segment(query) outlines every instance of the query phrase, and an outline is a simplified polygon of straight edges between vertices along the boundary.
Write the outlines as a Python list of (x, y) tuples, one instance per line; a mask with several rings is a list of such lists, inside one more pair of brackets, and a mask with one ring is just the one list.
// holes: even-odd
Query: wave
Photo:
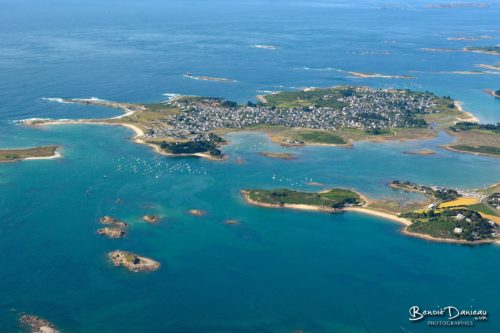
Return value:
[(295, 70), (299, 70), (312, 71), (321, 71), (338, 72), (345, 72), (345, 71), (340, 69), (328, 67), (326, 68), (319, 68), (301, 67), (297, 67), (293, 69)]
[(173, 100), (177, 98), (182, 96), (181, 94), (175, 93), (166, 93), (162, 94), (163, 96), (167, 97), (165, 101), (167, 101), (168, 102)]
[(279, 48), (278, 47), (273, 45), (258, 44), (254, 44), (252, 45), (251, 46), (251, 47), (261, 49), (275, 50)]
[(68, 104), (71, 103), (67, 101), (62, 98), (53, 98), (53, 97), (51, 98), (43, 97), (42, 100), (53, 102), (55, 102)]

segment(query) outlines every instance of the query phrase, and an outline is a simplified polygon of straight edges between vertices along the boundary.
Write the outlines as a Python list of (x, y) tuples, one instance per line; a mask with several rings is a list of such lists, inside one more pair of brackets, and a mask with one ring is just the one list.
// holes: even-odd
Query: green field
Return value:
[(282, 206), (286, 204), (299, 204), (322, 207), (335, 208), (341, 208), (347, 205), (361, 205), (363, 202), (359, 195), (353, 191), (342, 189), (332, 189), (326, 192), (321, 192), (317, 193), (311, 192), (302, 192), (285, 189), (269, 190), (262, 190), (247, 190), (248, 197), (252, 200), (260, 203), (276, 205)]
[(500, 156), (500, 148), (489, 146), (477, 146), (477, 147), (465, 145), (452, 145), (449, 147), (455, 150), (474, 153), (487, 154), (489, 155)]
[(294, 138), (295, 140), (304, 142), (308, 143), (329, 144), (347, 144), (346, 140), (340, 136), (330, 132), (322, 131), (312, 131), (310, 132), (305, 132), (296, 134)]
[(48, 157), (53, 156), (58, 148), (58, 146), (45, 146), (41, 147), (38, 147), (22, 149), (10, 149), (0, 150), (0, 162), (10, 162), (32, 157)]

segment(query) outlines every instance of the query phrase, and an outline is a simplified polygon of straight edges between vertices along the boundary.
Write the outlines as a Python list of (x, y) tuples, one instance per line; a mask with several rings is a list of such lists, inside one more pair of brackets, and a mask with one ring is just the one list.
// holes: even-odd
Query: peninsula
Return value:
[(443, 148), (459, 152), (470, 153), (489, 156), (500, 157), (500, 123), (494, 124), (481, 124), (473, 122), (460, 122), (448, 127), (447, 132), (456, 138), (453, 143), (443, 147)]
[(496, 184), (486, 189), (474, 190), (458, 190), (435, 186), (418, 185), (407, 181), (403, 182), (396, 180), (390, 183), (391, 187), (405, 191), (418, 192), (426, 196), (432, 202), (422, 209), (401, 212), (399, 216), (411, 220), (412, 224), (406, 227), (404, 232), (410, 235), (429, 239), (445, 241), (453, 241), (465, 243), (484, 243), (500, 241), (500, 186)]
[(124, 267), (133, 272), (151, 271), (155, 271), (160, 267), (160, 263), (149, 258), (143, 257), (130, 252), (116, 250), (109, 253), (108, 252), (108, 256), (116, 267)]
[(393, 181), (389, 185), (396, 189), (422, 193), (427, 197), (427, 201), (423, 202), (412, 208), (393, 202), (373, 201), (354, 191), (343, 189), (332, 189), (320, 192), (304, 192), (285, 189), (267, 190), (259, 189), (245, 190), (241, 191), (244, 200), (251, 205), (269, 208), (284, 208), (334, 213), (345, 211), (353, 211), (376, 216), (396, 221), (405, 225), (403, 234), (437, 241), (475, 244), (500, 242), (500, 185), (495, 185), (487, 189), (480, 190), (462, 191), (440, 187), (435, 187), (415, 184), (408, 182)]
[(59, 146), (43, 146), (41, 147), (28, 148), (20, 149), (0, 149), (0, 163), (5, 162), (14, 162), (24, 160), (51, 159), (58, 158), (62, 155), (58, 152)]
[(471, 119), (469, 115), (462, 111), (450, 97), (439, 97), (429, 92), (420, 92), (404, 89), (376, 89), (360, 86), (340, 86), (331, 88), (311, 88), (298, 91), (291, 91), (262, 96), (257, 104), (250, 102), (244, 105), (220, 98), (183, 96), (158, 104), (136, 104), (112, 102), (93, 99), (63, 99), (67, 102), (104, 105), (122, 109), (124, 114), (117, 117), (105, 119), (56, 120), (48, 119), (27, 119), (19, 122), (25, 125), (37, 126), (51, 124), (80, 124), (84, 123), (105, 124), (127, 126), (136, 132), (135, 142), (151, 145), (156, 152), (171, 156), (195, 156), (220, 160), (224, 158), (219, 149), (225, 142), (222, 138), (227, 132), (243, 130), (258, 131), (268, 134), (274, 142), (285, 145), (299, 145), (310, 144), (350, 146), (354, 141), (367, 140), (374, 141), (420, 139), (434, 137), (439, 129), (444, 129), (461, 119)]

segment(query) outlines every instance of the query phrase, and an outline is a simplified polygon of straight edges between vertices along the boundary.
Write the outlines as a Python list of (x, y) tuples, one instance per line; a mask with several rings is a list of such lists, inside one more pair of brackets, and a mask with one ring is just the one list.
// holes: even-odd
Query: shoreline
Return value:
[(483, 91), (489, 95), (500, 99), (500, 95), (496, 95), (498, 94), (494, 93), (496, 92), (490, 89), (484, 89)]
[(60, 151), (61, 147), (58, 147), (54, 152), (54, 154), (50, 156), (36, 156), (20, 158), (15, 159), (11, 160), (4, 160), (0, 161), (0, 164), (9, 163), (13, 163), (25, 161), (34, 160), (50, 160), (59, 159), (63, 157), (62, 153)]
[(62, 158), (62, 154), (58, 151), (59, 149), (54, 152), (54, 155), (50, 156), (42, 157), (29, 157), (21, 159), (19, 160), (49, 160)]
[[(413, 224), (410, 220), (398, 216), (394, 214), (377, 211), (369, 208), (365, 205), (361, 206), (354, 206), (337, 209), (326, 207), (296, 204), (288, 204), (280, 205), (263, 203), (250, 199), (248, 191), (242, 190), (241, 193), (245, 202), (251, 205), (266, 208), (277, 208), (310, 211), (333, 213), (351, 212), (363, 214), (377, 217), (402, 224), (404, 226), (400, 231), (403, 235), (424, 239), (429, 241), (445, 243), (451, 243), (463, 245), (499, 244), (500, 244), (500, 240), (483, 240), (475, 241), (459, 240), (433, 237), (429, 235), (421, 234), (408, 231), (408, 227)], [(357, 192), (364, 201), (373, 202)]]
[(464, 110), (462, 101), (454, 101), (454, 104), (458, 111), (462, 112), (463, 113), (469, 117), (470, 118), (457, 118), (458, 121), (462, 121), (479, 123), (480, 122), (479, 118), (478, 118), (471, 113)]
[(459, 153), (470, 154), (471, 154), (479, 156), (486, 156), (491, 157), (500, 158), (500, 156), (498, 155), (491, 154), (479, 152), (468, 151), (462, 150), (458, 150), (453, 148), (449, 145), (440, 145), (442, 146), (437, 146), (442, 149)]

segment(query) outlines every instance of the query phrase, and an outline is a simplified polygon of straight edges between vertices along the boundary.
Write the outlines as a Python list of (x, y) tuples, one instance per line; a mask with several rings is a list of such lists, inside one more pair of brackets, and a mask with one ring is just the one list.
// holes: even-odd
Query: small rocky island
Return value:
[(208, 213), (206, 211), (198, 209), (192, 209), (188, 211), (188, 214), (192, 216), (196, 216), (199, 217), (204, 216)]
[(155, 224), (159, 222), (160, 218), (159, 216), (155, 215), (144, 215), (142, 218), (142, 220), (150, 224)]
[(54, 324), (53, 324), (47, 320), (37, 316), (33, 315), (22, 315), (19, 319), (20, 325), (24, 328), (28, 330), (32, 333), (59, 333), (60, 331), (56, 328)]
[(116, 267), (124, 267), (133, 272), (154, 271), (160, 267), (160, 263), (152, 259), (136, 255), (136, 254), (129, 252), (117, 250), (112, 252), (108, 253), (108, 256)]
[(266, 157), (279, 159), (288, 160), (293, 160), (297, 158), (296, 155), (290, 153), (280, 152), (260, 152), (259, 154)]
[(128, 226), (125, 222), (110, 216), (104, 216), (100, 218), (100, 223), (107, 226), (99, 229), (98, 229), (97, 233), (100, 235), (106, 236), (110, 238), (122, 238), (126, 236), (126, 231)]

